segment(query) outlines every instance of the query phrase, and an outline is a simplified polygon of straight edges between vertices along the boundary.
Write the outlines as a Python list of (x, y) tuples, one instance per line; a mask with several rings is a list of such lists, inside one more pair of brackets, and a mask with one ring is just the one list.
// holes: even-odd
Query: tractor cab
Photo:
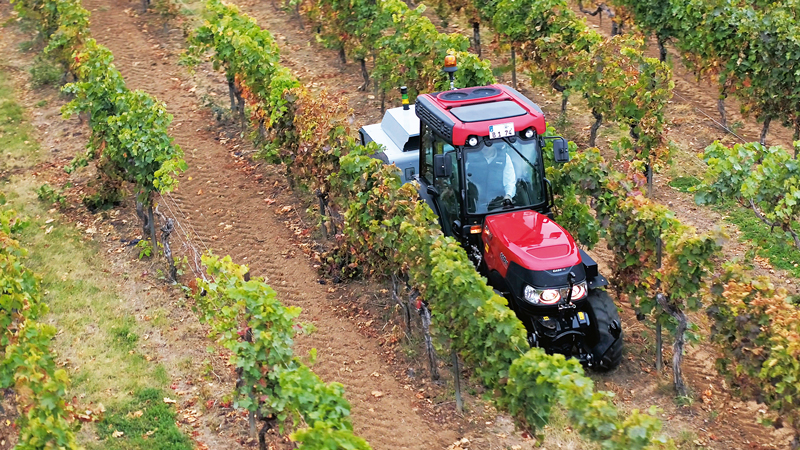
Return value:
[[(545, 122), (543, 113), (538, 106), (509, 86), (499, 85), (463, 89), (420, 95), (417, 99), (415, 111), (421, 122), (420, 132), (419, 173), (416, 179), (422, 187), (422, 194), (439, 216), (444, 233), (465, 241), (474, 235), (489, 215), (522, 210), (532, 210), (544, 215), (551, 215), (552, 196), (545, 174), (542, 150), (544, 142)], [(546, 138), (555, 140), (554, 146), (558, 160), (566, 161), (569, 157), (564, 138)]]

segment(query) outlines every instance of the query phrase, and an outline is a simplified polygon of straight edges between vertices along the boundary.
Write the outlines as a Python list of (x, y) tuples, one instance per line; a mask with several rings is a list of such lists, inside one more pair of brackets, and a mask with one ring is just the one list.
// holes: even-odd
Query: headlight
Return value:
[(523, 133), (523, 135), (525, 139), (530, 139), (534, 136), (534, 132), (532, 128), (527, 128)]
[(571, 300), (576, 300), (584, 298), (587, 294), (587, 285), (585, 281), (573, 285), (572, 294)]
[[(531, 286), (525, 286), (524, 291), (525, 300), (534, 305), (552, 305), (557, 303), (562, 300), (566, 300), (568, 296), (568, 287), (556, 289), (538, 289)], [(586, 280), (573, 285), (571, 299), (572, 301), (579, 300), (587, 296), (588, 290)]]
[(479, 141), (477, 137), (475, 136), (470, 136), (467, 140), (467, 145), (471, 147), (474, 147), (478, 145)]
[(542, 290), (536, 289), (530, 286), (526, 286), (524, 292), (525, 299), (532, 304), (540, 304), (551, 305), (557, 303), (562, 297), (558, 289), (548, 289)]

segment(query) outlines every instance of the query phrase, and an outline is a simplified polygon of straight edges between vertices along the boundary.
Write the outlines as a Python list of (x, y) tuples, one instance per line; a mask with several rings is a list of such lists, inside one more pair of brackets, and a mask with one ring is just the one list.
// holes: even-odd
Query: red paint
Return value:
[(483, 236), (484, 246), (484, 257), (489, 270), (496, 270), (505, 278), (508, 266), (503, 263), (500, 255), (501, 251), (508, 262), (515, 262), (525, 268), (536, 271), (558, 269), (573, 266), (581, 262), (579, 250), (570, 234), (559, 225), (540, 213), (528, 210), (486, 216)]
[[(533, 126), (539, 135), (545, 134), (546, 128), (544, 115), (535, 110), (518, 95), (509, 90), (507, 86), (500, 84), (494, 84), (489, 86), (500, 90), (501, 93), (493, 96), (467, 100), (455, 101), (441, 100), (438, 95), (428, 94), (423, 94), (452, 119), (454, 123), (452, 141), (454, 145), (464, 145), (468, 136), (472, 135), (481, 136), (489, 136), (489, 126), (505, 123), (513, 122), (515, 131), (519, 132)], [(475, 104), (489, 103), (504, 100), (511, 100), (520, 105), (528, 114), (509, 118), (478, 122), (463, 123), (450, 112), (451, 108)]]

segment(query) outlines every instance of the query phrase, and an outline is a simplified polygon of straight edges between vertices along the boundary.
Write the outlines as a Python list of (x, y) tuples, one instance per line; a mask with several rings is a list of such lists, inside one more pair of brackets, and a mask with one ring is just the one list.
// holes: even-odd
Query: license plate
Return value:
[(490, 139), (497, 139), (499, 138), (513, 136), (515, 132), (514, 127), (514, 122), (506, 123), (495, 125), (489, 126), (489, 135)]

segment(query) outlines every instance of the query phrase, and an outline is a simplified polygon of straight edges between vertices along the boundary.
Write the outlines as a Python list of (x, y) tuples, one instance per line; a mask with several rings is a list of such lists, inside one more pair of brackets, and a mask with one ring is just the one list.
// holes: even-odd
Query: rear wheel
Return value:
[(619, 326), (620, 322), (619, 314), (613, 301), (605, 290), (594, 289), (590, 291), (587, 299), (590, 307), (592, 310), (597, 330), (597, 338), (594, 342), (590, 343), (592, 351), (593, 358), (595, 362), (594, 369), (601, 371), (609, 371), (618, 367), (622, 359), (622, 350), (623, 344), (621, 335), (616, 341), (610, 330), (612, 323), (616, 321), (616, 326)]

